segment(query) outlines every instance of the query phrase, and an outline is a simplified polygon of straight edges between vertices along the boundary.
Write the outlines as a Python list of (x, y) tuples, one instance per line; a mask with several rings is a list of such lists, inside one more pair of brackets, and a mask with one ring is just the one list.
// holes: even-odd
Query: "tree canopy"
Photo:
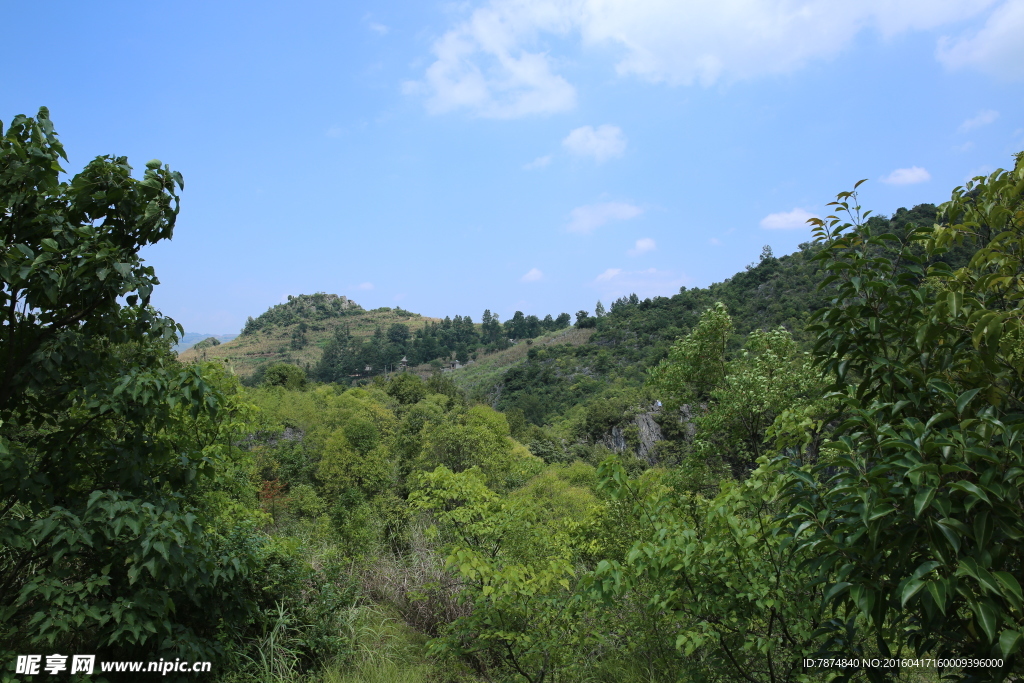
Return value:
[(215, 478), (220, 465), (232, 459), (231, 381), (204, 365), (180, 366), (169, 352), (181, 329), (148, 305), (157, 277), (138, 255), (141, 248), (172, 236), (183, 178), (156, 159), (147, 163), (142, 179), (135, 178), (125, 157), (97, 157), (70, 180), (62, 180), (64, 153), (45, 108), (34, 118), (17, 115), (5, 131), (0, 125), (0, 363), (0, 589), (0, 620), (5, 647), (18, 643), (22, 652), (77, 643), (81, 650), (212, 659), (224, 654), (216, 632), (219, 619), (245, 619), (248, 610), (239, 581), (252, 568), (253, 554), (234, 551), (229, 543), (206, 530), (208, 518), (197, 498), (201, 482)]

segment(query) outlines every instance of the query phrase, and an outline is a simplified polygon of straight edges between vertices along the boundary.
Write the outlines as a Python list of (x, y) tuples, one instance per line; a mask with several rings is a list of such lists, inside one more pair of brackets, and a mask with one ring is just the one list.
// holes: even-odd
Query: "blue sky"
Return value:
[(174, 239), (143, 252), (161, 280), (153, 303), (192, 332), (228, 333), (290, 294), (324, 291), (348, 295), (367, 308), (396, 305), (431, 316), (530, 313), (575, 312), (635, 291), (644, 298), (725, 279), (757, 259), (765, 243), (782, 255), (811, 237), (802, 221), (862, 177), (861, 204), (885, 214), (923, 202), (941, 202), (968, 177), (1010, 165), (1024, 138), (1024, 0), (723, 0), (700, 2), (657, 0), (492, 0), (488, 2), (195, 2), (155, 3), (65, 0), (48, 4), (44, 14), (32, 3), (0, 2), (5, 23), (0, 121), (47, 106), (76, 169), (98, 154), (127, 155), (138, 170), (155, 157), (184, 174), (186, 184)]

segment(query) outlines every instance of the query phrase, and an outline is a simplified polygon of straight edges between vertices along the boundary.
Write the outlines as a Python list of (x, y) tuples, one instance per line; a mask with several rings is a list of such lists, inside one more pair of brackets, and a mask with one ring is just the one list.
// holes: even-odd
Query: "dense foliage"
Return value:
[(287, 302), (275, 305), (256, 318), (249, 317), (241, 333), (243, 335), (250, 335), (269, 328), (286, 326), (298, 323), (312, 324), (341, 316), (357, 314), (363, 310), (359, 305), (345, 297), (320, 292), (310, 295), (288, 296)]
[[(941, 657), (1005, 658), (1007, 673), (1024, 636), (1021, 584), (1024, 531), (1020, 513), (1024, 468), (1021, 452), (1024, 340), (1020, 308), (1024, 259), (1024, 155), (1018, 155), (1017, 167), (959, 189), (943, 208), (940, 225), (915, 228), (903, 237), (874, 231), (859, 222), (855, 194), (843, 193), (836, 204), (853, 219), (852, 224), (833, 217), (816, 225), (826, 269), (838, 284), (836, 301), (815, 320), (817, 362), (836, 377), (831, 389), (848, 418), (835, 428), (826, 456), (813, 468), (816, 478), (797, 478), (789, 488), (795, 506), (789, 515), (799, 545), (815, 551), (815, 570), (830, 588), (827, 598), (835, 613), (828, 649), (850, 648), (844, 634), (852, 624), (874, 632), (883, 653), (907, 649), (918, 655), (934, 652)], [(942, 260), (926, 268), (927, 258), (966, 244), (974, 254), (966, 265), (955, 270)], [(966, 680), (990, 680), (995, 671), (969, 671)]]
[(171, 236), (182, 178), (155, 160), (148, 163), (142, 180), (134, 179), (125, 158), (99, 157), (68, 182), (59, 179), (64, 151), (43, 108), (36, 119), (18, 116), (0, 138), (0, 278), (0, 368), (0, 573), (0, 649), (5, 655), (47, 647), (125, 656), (178, 656), (200, 659), (223, 658), (222, 625), (248, 617), (243, 578), (255, 568), (256, 554), (239, 551), (230, 539), (211, 532), (201, 498), (203, 488), (215, 487), (238, 453), (230, 447), (239, 414), (231, 410), (233, 381), (207, 366), (179, 367), (168, 352), (180, 330), (148, 305), (157, 278), (138, 256), (139, 248)]
[[(60, 180), (62, 150), (44, 110), (0, 130), (0, 277), (0, 468), (0, 676), (13, 682), (13, 655), (31, 652), (94, 652), (102, 659), (213, 659), (219, 681), (733, 682), (1015, 680), (1024, 674), (1022, 596), (1023, 385), (1024, 162), (955, 190), (951, 201), (882, 218), (861, 215), (854, 191), (839, 194), (836, 215), (814, 222), (815, 242), (779, 259), (766, 249), (760, 261), (723, 284), (642, 301), (635, 295), (570, 316), (457, 317), (415, 328), (397, 322), (364, 340), (343, 325), (354, 304), (326, 295), (294, 298), (250, 322), (249, 336), (286, 326), (297, 349), (318, 326), (336, 326), (318, 367), (269, 361), (246, 388), (220, 363), (180, 364), (170, 351), (181, 329), (148, 305), (156, 275), (138, 259), (139, 248), (171, 236), (182, 178), (154, 160), (137, 180), (124, 159), (101, 157), (68, 182)], [(508, 360), (466, 395), (468, 370), (367, 376), (361, 369), (475, 354)], [(823, 658), (845, 660), (828, 668), (806, 664)]]
[(377, 375), (404, 362), (409, 366), (433, 362), (438, 369), (452, 358), (464, 364), (479, 353), (509, 348), (510, 338), (535, 337), (543, 333), (565, 328), (569, 322), (569, 314), (562, 314), (554, 320), (549, 314), (543, 321), (534, 316), (525, 316), (519, 311), (503, 326), (489, 310), (485, 310), (480, 327), (475, 324), (470, 316), (447, 317), (438, 323), (430, 321), (413, 331), (405, 324), (393, 323), (386, 330), (379, 325), (375, 330), (373, 336), (365, 339), (354, 336), (347, 325), (339, 325), (325, 346), (322, 357), (312, 371), (313, 376), (321, 382), (348, 383), (353, 379)]

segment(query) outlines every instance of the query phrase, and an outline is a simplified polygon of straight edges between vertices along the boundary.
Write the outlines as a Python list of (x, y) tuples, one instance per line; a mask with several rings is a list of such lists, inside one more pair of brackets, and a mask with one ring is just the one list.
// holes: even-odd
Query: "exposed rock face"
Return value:
[(258, 432), (249, 434), (242, 440), (233, 444), (237, 447), (244, 448), (251, 448), (254, 444), (263, 443), (272, 447), (277, 445), (279, 441), (295, 441), (302, 442), (306, 433), (301, 429), (290, 427), (286, 427), (278, 438), (270, 435), (266, 432)]
[(601, 443), (616, 453), (626, 450), (627, 446), (624, 430), (618, 426), (614, 426), (609, 434), (607, 434), (602, 438)]
[(630, 448), (627, 433), (635, 430), (636, 442), (636, 455), (650, 464), (655, 464), (653, 453), (654, 444), (663, 439), (662, 430), (653, 417), (661, 411), (661, 406), (653, 406), (647, 412), (636, 415), (631, 421), (624, 426), (613, 427), (610, 433), (605, 435), (601, 442), (613, 452), (622, 452)]
[(281, 439), (287, 441), (302, 441), (304, 437), (304, 432), (298, 428), (286, 427), (281, 435)]
[(660, 427), (654, 419), (653, 415), (660, 411), (660, 407), (656, 407), (652, 411), (638, 415), (633, 419), (638, 428), (638, 432), (639, 444), (637, 450), (637, 456), (642, 459), (646, 460), (649, 464), (654, 465), (655, 461), (652, 451), (656, 442), (663, 440), (662, 432)]

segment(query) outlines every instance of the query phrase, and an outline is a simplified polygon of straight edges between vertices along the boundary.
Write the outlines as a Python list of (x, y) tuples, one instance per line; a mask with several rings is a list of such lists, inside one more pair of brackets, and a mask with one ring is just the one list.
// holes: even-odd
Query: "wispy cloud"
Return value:
[(632, 219), (644, 212), (641, 208), (627, 203), (615, 202), (579, 206), (571, 211), (570, 222), (567, 228), (570, 232), (582, 234), (589, 234), (595, 229), (611, 221)]
[(361, 290), (370, 290), (374, 289), (373, 283), (369, 282), (363, 282), (356, 287), (356, 289)]
[(959, 132), (965, 132), (993, 123), (999, 116), (999, 112), (995, 110), (983, 110), (973, 117), (964, 121), (959, 127)]
[(464, 109), (483, 117), (510, 118), (567, 111), (576, 105), (576, 89), (557, 70), (566, 61), (554, 48), (561, 45), (608, 48), (620, 57), (614, 68), (619, 76), (632, 76), (654, 83), (711, 86), (721, 81), (735, 81), (792, 72), (814, 62), (831, 58), (853, 45), (859, 33), (874, 31), (888, 37), (915, 31), (928, 31), (973, 17), (996, 5), (983, 28), (975, 34), (946, 39), (938, 48), (936, 58), (951, 67), (969, 66), (1012, 77), (1024, 76), (1024, 0), (904, 0), (897, 2), (837, 3), (832, 0), (735, 0), (728, 2), (637, 2), (630, 0), (583, 2), (576, 0), (490, 0), (478, 3), (452, 3), (462, 15), (431, 47), (434, 58), (420, 79), (406, 84), (406, 92), (422, 95), (431, 113)]
[(545, 167), (551, 163), (552, 159), (552, 155), (547, 155), (539, 157), (528, 163), (523, 165), (523, 170), (533, 170)]
[(984, 26), (974, 33), (957, 37), (945, 37), (940, 40), (936, 54), (938, 60), (951, 69), (973, 68), (1006, 81), (1024, 81), (1024, 42), (1021, 38), (1024, 33), (1024, 0), (1004, 0), (988, 17)]
[(578, 156), (591, 157), (600, 163), (612, 158), (622, 156), (626, 148), (627, 143), (620, 127), (608, 124), (604, 124), (596, 128), (588, 125), (572, 130), (562, 143), (567, 150)]
[[(766, 216), (760, 221), (760, 227), (767, 229), (797, 229), (806, 227), (806, 221), (817, 216), (801, 208), (797, 207), (790, 211), (784, 212), (773, 213)], [(712, 244), (719, 244), (718, 241), (712, 238)]]
[(930, 173), (924, 168), (915, 166), (908, 168), (902, 168), (896, 169), (886, 176), (880, 178), (881, 182), (893, 185), (907, 185), (925, 182), (931, 179)]
[(595, 278), (595, 282), (606, 282), (610, 281), (619, 275), (624, 271), (619, 268), (609, 268)]
[(406, 82), (402, 89), (408, 94), (425, 96), (428, 111), (436, 114), (464, 108), (484, 118), (506, 119), (565, 111), (576, 105), (576, 90), (564, 78), (554, 73), (546, 50), (529, 50), (527, 45), (539, 30), (561, 33), (570, 28), (561, 16), (562, 11), (533, 0), (523, 5), (500, 1), (474, 10), (468, 20), (461, 22), (436, 40), (432, 47), (436, 59), (426, 70), (423, 80)]
[(651, 238), (641, 238), (636, 241), (634, 248), (629, 250), (627, 253), (631, 256), (638, 256), (651, 251), (655, 250), (656, 246), (655, 240)]
[(335, 125), (328, 128), (326, 132), (326, 136), (332, 138), (337, 138), (344, 134), (345, 130), (344, 128), (340, 126)]
[(533, 268), (525, 273), (520, 279), (521, 282), (527, 283), (532, 282), (536, 282), (542, 280), (544, 276), (541, 270), (537, 268)]
[(368, 25), (371, 30), (380, 35), (387, 35), (390, 31), (390, 27), (376, 22), (372, 22)]

